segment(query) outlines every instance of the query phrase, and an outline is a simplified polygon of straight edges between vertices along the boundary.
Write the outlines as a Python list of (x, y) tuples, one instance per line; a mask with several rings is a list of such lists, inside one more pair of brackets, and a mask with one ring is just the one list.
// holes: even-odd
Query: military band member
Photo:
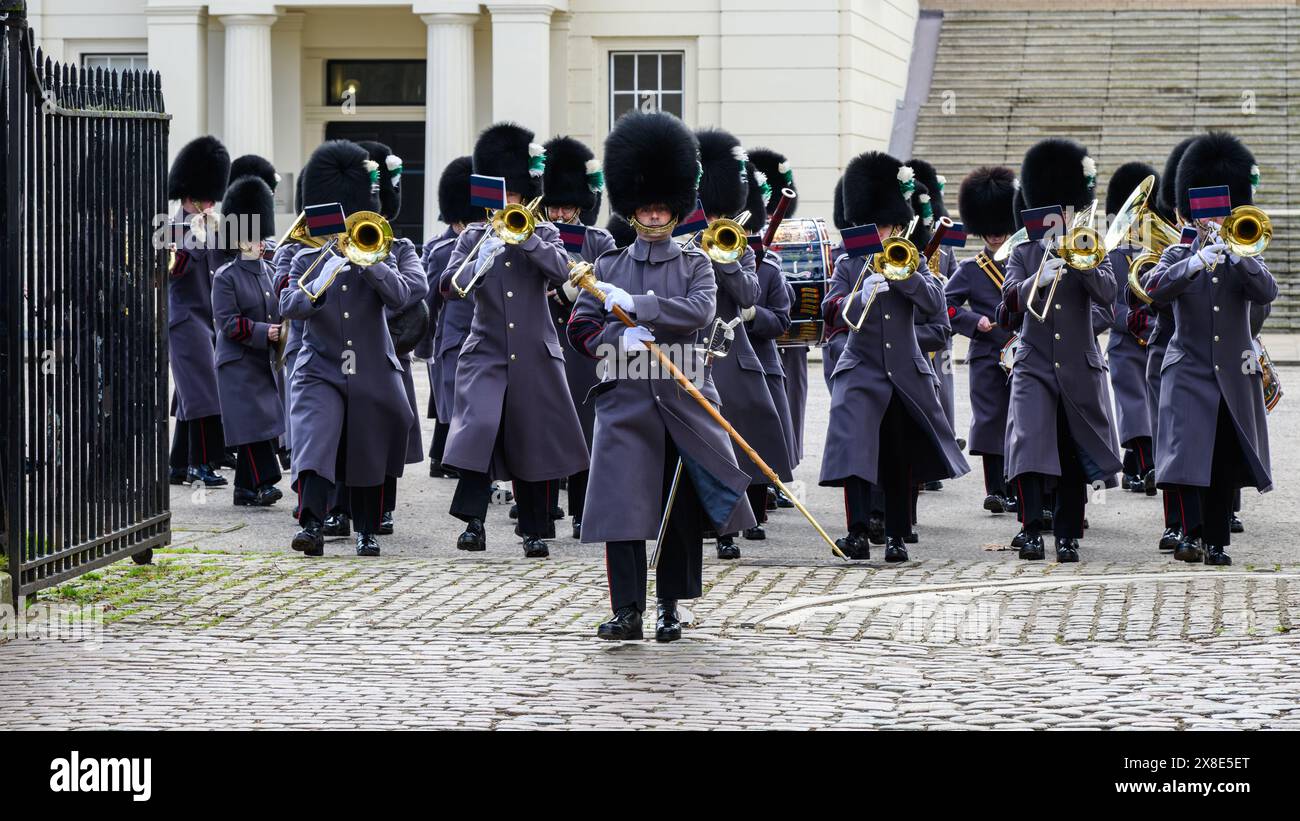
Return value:
[(438, 192), (439, 220), (447, 226), (443, 233), (426, 242), (422, 259), (429, 283), (429, 302), (432, 331), (431, 343), (425, 351), (431, 387), (428, 417), (436, 419), (429, 457), (431, 478), (456, 477), (456, 471), (442, 463), (454, 405), (456, 369), (460, 350), (471, 324), (474, 311), (473, 294), (458, 300), (442, 299), (440, 280), (459, 236), (470, 223), (480, 220), (485, 212), (470, 204), (470, 177), (473, 172), (472, 157), (464, 156), (453, 160), (445, 167), (439, 179)]
[[(293, 448), (291, 394), (289, 389), (298, 351), (302, 343), (302, 321), (287, 321), (282, 324), (288, 337), (280, 342), (283, 346), (281, 379), (284, 395), (285, 423), (284, 447), (291, 460)], [(290, 284), (290, 275), (293, 258), (306, 246), (294, 240), (287, 240), (274, 249), (271, 263), (273, 281), (276, 288), (277, 299)], [(295, 213), (302, 214), (304, 207), (302, 199), (302, 184), (304, 173), (300, 172), (295, 183)]]
[[(547, 161), (543, 184), (545, 214), (554, 224), (583, 225), (581, 248), (567, 251), (573, 261), (594, 262), (597, 257), (615, 247), (613, 238), (604, 230), (594, 226), (604, 185), (602, 172), (590, 148), (572, 137), (558, 136), (545, 143)], [(558, 335), (564, 340), (566, 380), (582, 426), (582, 432), (589, 450), (591, 445), (595, 414), (593, 405), (585, 401), (588, 393), (599, 382), (594, 361), (575, 349), (567, 338), (567, 324), (579, 292), (566, 281), (550, 294), (549, 305)], [(571, 517), (573, 538), (580, 538), (588, 474), (586, 468), (567, 477), (568, 512)], [(551, 509), (558, 506), (558, 483), (552, 483)]]
[[(674, 225), (695, 209), (698, 153), (694, 136), (679, 120), (669, 114), (632, 112), (620, 117), (605, 142), (604, 159), (607, 189), (613, 209), (633, 221), (639, 237), (625, 249), (601, 256), (594, 267), (607, 298), (603, 306), (588, 293), (580, 295), (567, 331), (571, 341), (590, 356), (605, 358), (601, 384), (592, 392), (597, 415), (582, 541), (605, 544), (612, 618), (598, 627), (598, 637), (610, 640), (641, 639), (647, 589), (646, 541), (659, 537), (661, 519), (668, 515), (657, 568), (658, 615), (655, 639), (669, 642), (682, 636), (677, 603), (702, 594), (702, 531), (734, 532), (756, 524), (744, 493), (751, 479), (737, 464), (726, 434), (698, 403), (662, 369), (633, 370), (632, 364), (648, 366), (647, 340), (675, 352), (686, 374), (696, 375), (700, 392), (717, 407), (718, 393), (696, 345), (697, 336), (709, 328), (716, 312), (715, 266), (702, 251), (682, 248), (670, 238)], [(640, 324), (629, 329), (610, 312), (618, 305)], [(680, 456), (682, 467), (675, 494), (670, 493)]]
[[(412, 412), (402, 381), (402, 368), (388, 330), (385, 309), (403, 307), (410, 297), (410, 285), (393, 256), (371, 265), (353, 264), (333, 241), (320, 248), (303, 249), (294, 257), (290, 273), (291, 284), (280, 293), (282, 315), (303, 321), (303, 338), (290, 387), (294, 449), (293, 470), (300, 497), (300, 529), (291, 546), (309, 556), (323, 555), (324, 522), (334, 504), (345, 504), (356, 531), (356, 555), (377, 556), (385, 476), (399, 475), (405, 462)], [(304, 171), (303, 195), (306, 204), (340, 203), (345, 214), (378, 210), (378, 166), (361, 146), (341, 139), (325, 143), (314, 152)]]
[[(827, 390), (831, 390), (831, 378), (839, 358), (848, 340), (848, 327), (842, 324), (836, 326), (826, 323), (824, 329), (824, 340), (822, 348), (823, 368), (823, 375)], [(834, 187), (833, 196), (833, 209), (832, 222), (837, 231), (842, 231), (852, 226), (845, 217), (843, 194), (843, 177), (841, 176)], [(831, 250), (832, 272), (840, 257), (844, 252), (841, 244)]]
[[(941, 407), (931, 365), (918, 346), (914, 323), (914, 312), (933, 314), (943, 311), (943, 290), (921, 259), (918, 269), (906, 279), (890, 281), (879, 274), (858, 277), (869, 260), (840, 255), (822, 310), (830, 327), (850, 327), (846, 345), (832, 375), (830, 418), (819, 484), (844, 488), (848, 535), (837, 543), (850, 558), (869, 558), (867, 534), (871, 485), (881, 486), (885, 502), (886, 562), (907, 561), (905, 538), (911, 533), (911, 488), (922, 482), (959, 476), (969, 471)], [(912, 178), (899, 160), (880, 152), (869, 152), (852, 159), (843, 176), (844, 219), (855, 225), (875, 224), (883, 237), (894, 231), (904, 231), (914, 215), (908, 201)], [(869, 313), (862, 313), (874, 292)]]
[[(544, 539), (551, 527), (548, 484), (588, 468), (588, 452), (564, 372), (564, 354), (547, 306), (547, 292), (567, 281), (571, 264), (557, 228), (549, 222), (538, 221), (530, 237), (517, 244), (507, 244), (493, 233), (488, 222), (471, 223), (459, 237), (441, 281), (443, 299), (460, 298), (451, 281), (484, 233), (488, 235), (466, 267), (465, 282), (471, 269), (484, 274), (476, 290), (472, 325), (459, 354), (453, 413), (443, 460), (460, 474), (449, 512), (468, 525), (457, 541), (458, 549), (477, 551), (487, 549), (484, 521), (491, 496), (491, 478), (513, 478), (525, 557), (546, 557), (550, 551)], [(492, 125), (479, 136), (473, 152), (474, 173), (504, 178), (509, 202), (530, 203), (543, 193), (544, 148), (533, 142), (533, 132), (510, 122)]]
[[(734, 409), (729, 422), (784, 482), (792, 478), (790, 456), (781, 422), (768, 387), (762, 364), (755, 353), (744, 323), (754, 316), (753, 309), (759, 294), (759, 283), (756, 271), (757, 257), (748, 246), (738, 260), (731, 262), (713, 262), (717, 282), (716, 317), (726, 322), (740, 317), (728, 354), (713, 359), (711, 370), (724, 409)], [(705, 129), (696, 132), (703, 171), (698, 195), (709, 221), (733, 217), (746, 208), (748, 194), (747, 157), (738, 139), (723, 129)], [(766, 505), (767, 477), (737, 447), (735, 455), (738, 463), (751, 476), (751, 504), (758, 499), (755, 514), (760, 517)], [(719, 559), (736, 559), (741, 555), (732, 532), (719, 532), (716, 548)], [(707, 328), (702, 338), (707, 341)]]
[[(1124, 450), (1124, 488), (1154, 496), (1156, 489), (1151, 432), (1152, 409), (1146, 383), (1147, 348), (1142, 339), (1133, 335), (1129, 328), (1128, 272), (1131, 260), (1143, 250), (1140, 246), (1121, 246), (1110, 252), (1109, 256), (1117, 286), (1107, 348), (1107, 360), (1116, 410), (1116, 420), (1120, 444)], [(1116, 169), (1109, 182), (1106, 199), (1106, 214), (1113, 218), (1140, 182), (1156, 173), (1154, 167), (1142, 162), (1128, 162)]]
[(1004, 451), (1010, 389), (1008, 377), (1001, 364), (1001, 352), (1013, 333), (997, 325), (996, 313), (1003, 300), (1001, 290), (1006, 271), (993, 256), (1016, 229), (1012, 209), (1017, 182), (1011, 168), (983, 166), (972, 171), (962, 182), (958, 195), (959, 214), (965, 231), (982, 239), (982, 251), (959, 264), (945, 287), (948, 314), (953, 331), (968, 337), (969, 395), (972, 417), (968, 435), (970, 454), (981, 457), (986, 495), (982, 508), (991, 513), (1017, 512), (1016, 502), (1006, 488), (1004, 473)]
[[(1010, 311), (1040, 311), (1046, 318), (1025, 317), (1012, 373), (1006, 449), (1007, 473), (1017, 492), (1027, 539), (1019, 554), (1022, 559), (1043, 559), (1044, 495), (1055, 487), (1053, 521), (1057, 562), (1077, 562), (1089, 487), (1114, 487), (1121, 465), (1116, 445), (1105, 366), (1092, 328), (1093, 304), (1111, 306), (1118, 288), (1108, 259), (1088, 271), (1073, 268), (1053, 252), (1045, 261), (1046, 247), (1063, 233), (1059, 226), (1054, 234), (1019, 245), (1009, 258), (1002, 294)], [(1021, 166), (1021, 188), (1027, 209), (1056, 206), (1066, 209), (1068, 226), (1072, 209), (1084, 210), (1093, 202), (1096, 171), (1086, 149), (1073, 141), (1053, 138), (1040, 141), (1027, 151)], [(1054, 278), (1060, 278), (1052, 303), (1044, 302)], [(1041, 265), (1042, 274), (1037, 293), (1031, 293)]]
[(168, 174), (168, 198), (181, 204), (172, 219), (173, 226), (180, 225), (179, 236), (172, 237), (176, 245), (169, 274), (168, 301), (168, 347), (174, 384), (173, 408), (176, 424), (170, 461), (170, 479), (173, 484), (193, 483), (211, 487), (225, 486), (228, 481), (213, 470), (226, 456), (215, 362), (215, 334), (212, 311), (212, 273), (227, 261), (228, 254), (217, 246), (218, 221), (213, 207), (225, 196), (231, 162), (227, 150), (217, 138), (205, 135), (190, 142), (180, 150)]
[[(1155, 299), (1172, 305), (1177, 322), (1163, 362), (1159, 408), (1162, 417), (1156, 450), (1159, 486), (1178, 488), (1184, 535), (1174, 554), (1177, 560), (1227, 566), (1234, 491), (1251, 486), (1264, 493), (1272, 488), (1266, 415), (1259, 368), (1243, 368), (1243, 360), (1253, 363), (1254, 349), (1250, 335), (1251, 303), (1267, 305), (1278, 295), (1278, 285), (1261, 257), (1238, 257), (1218, 234), (1217, 221), (1193, 221), (1201, 233), (1190, 245), (1174, 245), (1165, 251), (1153, 274)], [(1210, 132), (1189, 145), (1178, 164), (1176, 183), (1177, 211), (1191, 220), (1196, 216), (1190, 201), (1190, 189), (1227, 185), (1232, 206), (1251, 205), (1259, 174), (1253, 155), (1239, 139), (1222, 132)]]
[(270, 506), (283, 497), (276, 485), (282, 477), (275, 449), (284, 430), (284, 409), (272, 356), (281, 331), (278, 299), (273, 288), (270, 265), (263, 257), (263, 244), (274, 236), (274, 199), (271, 190), (260, 177), (247, 174), (232, 181), (221, 207), (224, 224), (221, 241), (237, 255), (215, 272), (212, 289), (212, 310), (218, 334), (216, 346), (217, 378), (226, 444), (238, 450), (233, 499), (236, 506)]
[[(926, 211), (921, 222), (927, 232), (923, 244), (916, 246), (923, 251), (940, 219), (949, 217), (943, 195), (946, 181), (931, 164), (923, 160), (914, 158), (907, 162), (907, 166), (913, 169), (922, 210)], [(942, 341), (942, 347), (933, 351), (923, 348), (933, 363), (941, 389), (941, 399), (945, 413), (951, 427), (956, 430), (955, 395), (955, 384), (953, 372), (951, 330), (950, 324), (949, 331)], [(941, 245), (938, 250), (937, 265), (931, 265), (931, 274), (939, 279), (941, 286), (945, 285), (955, 271), (957, 263), (955, 253), (951, 247)], [(941, 489), (941, 482), (932, 482), (924, 489), (935, 490)], [(958, 437), (959, 448), (965, 449), (965, 441)]]

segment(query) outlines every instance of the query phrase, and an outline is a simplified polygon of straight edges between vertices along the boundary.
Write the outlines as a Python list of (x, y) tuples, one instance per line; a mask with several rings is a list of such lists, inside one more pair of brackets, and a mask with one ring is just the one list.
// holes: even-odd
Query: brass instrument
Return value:
[(460, 279), (467, 266), (476, 259), (480, 247), (490, 234), (494, 234), (506, 244), (516, 245), (524, 242), (532, 236), (538, 222), (542, 221), (542, 217), (538, 209), (542, 199), (540, 195), (527, 204), (509, 203), (504, 208), (490, 212), (488, 220), (491, 230), (483, 232), (479, 239), (453, 274), (450, 283), (452, 288), (461, 299), (466, 298), (477, 285), (486, 271), (480, 272), (476, 270), (466, 284), (461, 284)]
[(1262, 383), (1266, 412), (1271, 412), (1281, 400), (1283, 393), (1279, 377), (1270, 355), (1264, 345), (1261, 337), (1256, 337), (1257, 353), (1258, 364), (1262, 378)]
[(699, 246), (715, 263), (729, 263), (739, 260), (747, 247), (747, 233), (739, 221), (720, 217), (701, 232)]
[(1100, 265), (1105, 255), (1102, 238), (1092, 226), (1095, 214), (1096, 204), (1095, 199), (1088, 208), (1076, 215), (1069, 230), (1060, 239), (1054, 248), (1044, 254), (1033, 280), (1025, 305), (1026, 312), (1040, 322), (1045, 322), (1059, 284), (1064, 274), (1064, 270), (1053, 279), (1041, 312), (1034, 309), (1033, 304), (1047, 259), (1054, 253), (1065, 261), (1066, 265), (1077, 270), (1089, 270)]
[(1012, 235), (995, 251), (993, 259), (999, 263), (1005, 262), (1010, 256), (1016, 247), (1028, 241), (1028, 230), (1022, 227)]
[[(912, 222), (904, 229), (893, 234), (882, 242), (883, 250), (870, 256), (864, 264), (854, 287), (850, 293), (857, 292), (861, 287), (868, 269), (890, 281), (902, 281), (908, 279), (919, 269), (921, 262), (920, 252), (907, 238), (914, 229), (918, 218), (913, 218)], [(856, 322), (845, 317), (845, 324), (855, 332), (859, 332), (869, 312), (880, 289), (877, 284), (870, 293)]]
[(325, 244), (321, 253), (299, 280), (297, 286), (305, 292), (313, 303), (331, 286), (343, 265), (336, 266), (326, 281), (313, 294), (305, 285), (312, 271), (324, 260), (341, 248), (342, 254), (353, 265), (364, 267), (379, 263), (388, 256), (393, 238), (391, 225), (382, 215), (371, 211), (358, 211), (348, 216), (345, 223), (346, 229), (344, 233), (337, 235)]
[[(1261, 209), (1250, 205), (1242, 205), (1234, 208), (1218, 227), (1217, 236), (1228, 246), (1228, 250), (1240, 257), (1252, 257), (1261, 254), (1270, 243), (1272, 234), (1271, 220)], [(1216, 232), (1210, 231), (1203, 234), (1202, 243), (1211, 241)], [(1212, 274), (1216, 266), (1210, 266), (1209, 270)]]
[[(320, 247), (328, 241), (324, 238), (311, 236), (307, 228), (305, 211), (302, 211), (276, 243), (276, 249), (288, 242), (297, 243), (305, 247), (316, 248)], [(287, 319), (280, 323), (279, 337), (274, 347), (274, 361), (277, 369), (285, 367), (285, 352), (291, 325)]]
[(1152, 174), (1142, 181), (1127, 198), (1108, 229), (1104, 242), (1104, 248), (1107, 253), (1125, 245), (1141, 247), (1143, 251), (1130, 260), (1127, 281), (1130, 291), (1145, 304), (1151, 304), (1152, 299), (1141, 284), (1142, 278), (1159, 260), (1165, 250), (1180, 241), (1180, 232), (1149, 207), (1150, 196), (1156, 179)]

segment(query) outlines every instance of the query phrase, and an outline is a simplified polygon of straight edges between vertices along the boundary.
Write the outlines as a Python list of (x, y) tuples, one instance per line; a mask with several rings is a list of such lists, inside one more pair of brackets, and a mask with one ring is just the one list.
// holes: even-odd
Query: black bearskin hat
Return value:
[[(591, 208), (581, 210), (579, 214), (579, 220), (582, 224), (590, 227), (594, 225), (598, 218), (603, 198), (602, 192), (594, 192), (594, 202)], [(602, 173), (602, 187), (603, 189), (603, 171)]]
[(304, 174), (300, 172), (296, 177), (295, 186), (294, 212), (300, 214), (303, 212), (305, 205), (303, 201), (303, 180)]
[(1048, 138), (1038, 142), (1027, 151), (1022, 162), (1020, 177), (1022, 190), (1027, 209), (1058, 205), (1065, 209), (1082, 209), (1091, 204), (1095, 196), (1095, 181), (1096, 169), (1084, 146), (1072, 140), (1060, 138)]
[(637, 208), (657, 204), (665, 205), (677, 218), (684, 218), (694, 210), (697, 197), (697, 180), (699, 172), (698, 149), (695, 137), (679, 119), (670, 114), (633, 111), (619, 118), (606, 138), (604, 153), (604, 173), (611, 209), (625, 217), (634, 216)]
[(544, 149), (534, 142), (534, 132), (509, 121), (488, 126), (479, 136), (472, 151), (474, 174), (504, 178), (507, 191), (518, 193), (526, 203), (543, 193), (543, 177), (545, 162)]
[(188, 198), (195, 200), (217, 202), (223, 198), (230, 177), (231, 161), (227, 150), (219, 140), (212, 136), (202, 136), (191, 141), (181, 149), (171, 167), (168, 176), (168, 199), (181, 200)]
[[(1106, 214), (1115, 215), (1123, 205), (1127, 198), (1142, 181), (1149, 176), (1157, 175), (1154, 167), (1146, 163), (1138, 161), (1132, 161), (1123, 164), (1113, 173), (1108, 183), (1106, 197)], [(1159, 181), (1157, 177), (1157, 190)]]
[(1232, 207), (1254, 204), (1254, 188), (1258, 181), (1258, 169), (1253, 154), (1238, 138), (1226, 132), (1210, 132), (1198, 138), (1189, 146), (1178, 164), (1176, 188), (1178, 211), (1185, 215), (1190, 215), (1189, 192), (1192, 188), (1221, 185), (1228, 185)]
[(1004, 166), (982, 166), (972, 171), (961, 183), (958, 193), (958, 204), (959, 214), (965, 230), (970, 234), (984, 236), (1010, 234), (1017, 230), (1012, 204), (1017, 190), (1014, 171)]
[(834, 187), (833, 196), (833, 204), (832, 223), (837, 230), (843, 230), (852, 226), (847, 221), (845, 217), (843, 190), (843, 175), (837, 181)]
[(635, 229), (625, 218), (615, 213), (611, 215), (606, 225), (606, 229), (611, 235), (615, 243), (616, 248), (623, 248), (633, 243), (637, 236)]
[(347, 215), (364, 210), (377, 211), (379, 207), (377, 191), (372, 190), (371, 171), (366, 167), (370, 161), (368, 152), (358, 144), (345, 140), (333, 140), (324, 143), (313, 152), (302, 173), (303, 183), (302, 197), (305, 206), (339, 202)]
[(1157, 212), (1171, 224), (1176, 224), (1176, 215), (1177, 199), (1175, 191), (1177, 182), (1177, 171), (1179, 162), (1187, 149), (1198, 137), (1194, 136), (1185, 138), (1174, 147), (1167, 158), (1157, 188), (1158, 194), (1155, 198), (1154, 206)]
[(600, 168), (590, 148), (580, 141), (568, 136), (558, 136), (545, 143), (546, 165), (543, 179), (544, 205), (576, 207), (581, 211), (587, 211), (598, 205), (598, 193), (603, 187), (603, 179), (600, 175)]
[[(767, 182), (771, 187), (771, 192), (767, 199), (766, 210), (768, 214), (772, 213), (780, 200), (782, 187), (796, 191), (792, 170), (786, 157), (778, 152), (765, 148), (756, 148), (749, 152), (750, 160), (758, 170), (766, 176)], [(789, 218), (795, 216), (798, 203), (797, 197), (788, 204), (785, 216)]]
[(271, 190), (259, 175), (250, 174), (239, 177), (230, 184), (221, 205), (222, 221), (222, 245), (229, 250), (238, 250), (240, 242), (254, 243), (269, 237), (274, 237), (274, 197)]
[(1024, 227), (1022, 211), (1027, 210), (1025, 202), (1022, 188), (1017, 185), (1012, 200), (1012, 217), (1015, 230), (1018, 231)]
[(460, 223), (466, 225), (473, 222), (483, 220), (485, 213), (484, 209), (472, 206), (470, 202), (470, 177), (473, 172), (473, 162), (471, 156), (462, 156), (451, 161), (442, 172), (438, 185), (438, 195), (439, 220), (446, 224)]
[(746, 231), (751, 234), (761, 233), (766, 225), (766, 200), (762, 188), (765, 180), (752, 161), (746, 161), (747, 197), (745, 208), (750, 214), (748, 221), (744, 225)]
[(705, 129), (696, 132), (703, 174), (700, 183), (699, 196), (706, 214), (730, 217), (744, 209), (748, 198), (748, 184), (745, 167), (747, 157), (737, 138), (725, 130), (717, 129)]
[(915, 215), (923, 217), (916, 221), (916, 226), (907, 238), (919, 250), (923, 250), (932, 237), (935, 219), (933, 215), (928, 225), (923, 215), (925, 202), (929, 196), (929, 190), (924, 184), (918, 181), (910, 198), (909, 203)]
[(231, 163), (229, 177), (231, 184), (239, 178), (250, 174), (258, 177), (264, 181), (274, 194), (281, 177), (276, 171), (272, 163), (263, 157), (253, 154), (246, 154), (237, 158)]
[(949, 216), (943, 197), (943, 191), (946, 183), (929, 162), (915, 158), (910, 160), (905, 164), (913, 169), (916, 181), (927, 189), (935, 221), (944, 216)]
[(911, 186), (912, 170), (903, 171), (904, 163), (885, 153), (873, 151), (858, 155), (849, 162), (843, 177), (843, 194), (845, 217), (850, 225), (863, 225), (867, 224), (905, 226), (912, 218), (913, 212), (908, 200), (909, 196), (900, 185)]
[(388, 145), (374, 141), (357, 141), (359, 145), (367, 151), (370, 159), (379, 165), (379, 186), (380, 214), (390, 221), (395, 219), (400, 212), (401, 204), (400, 184), (394, 185), (393, 172), (402, 167), (402, 160), (394, 154)]

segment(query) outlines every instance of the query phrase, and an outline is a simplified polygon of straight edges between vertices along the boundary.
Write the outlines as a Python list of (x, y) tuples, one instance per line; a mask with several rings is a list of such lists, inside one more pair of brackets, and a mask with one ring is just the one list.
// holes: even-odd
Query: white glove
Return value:
[(1065, 261), (1058, 257), (1050, 257), (1044, 262), (1042, 273), (1040, 280), (1040, 286), (1046, 286), (1052, 283), (1066, 266)]
[(648, 350), (645, 343), (654, 341), (654, 336), (652, 331), (646, 327), (637, 325), (626, 328), (621, 337), (623, 351), (628, 352)]
[(756, 307), (752, 306), (741, 309), (739, 315), (743, 322), (749, 322), (756, 316)]
[(570, 281), (565, 281), (562, 285), (562, 290), (567, 301), (571, 304), (576, 302), (580, 293), (580, 289)]
[(1241, 262), (1243, 258), (1232, 251), (1228, 251), (1226, 255), (1228, 261), (1233, 264), (1237, 264)]
[(611, 285), (605, 290), (606, 296), (605, 304), (604, 306), (606, 311), (612, 311), (616, 306), (626, 312), (630, 312), (634, 310), (634, 303), (631, 295), (623, 289), (616, 286)]
[(1214, 242), (1199, 249), (1196, 255), (1189, 260), (1188, 267), (1191, 272), (1197, 272), (1212, 264), (1223, 262), (1223, 254), (1227, 246), (1222, 242)]
[(475, 273), (483, 272), (492, 266), (496, 257), (505, 250), (505, 243), (493, 233), (485, 240), (480, 248), (476, 258)]

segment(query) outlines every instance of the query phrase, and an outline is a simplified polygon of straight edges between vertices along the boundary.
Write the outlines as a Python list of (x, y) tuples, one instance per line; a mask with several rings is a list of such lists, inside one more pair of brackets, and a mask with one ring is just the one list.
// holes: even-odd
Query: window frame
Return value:
[[(379, 64), (419, 64), (421, 78), (427, 78), (427, 58), (365, 58), (329, 57), (323, 60), (322, 71), (322, 98), (324, 106), (337, 106), (345, 103), (342, 98), (334, 99), (331, 94), (331, 65), (337, 63), (358, 64), (362, 63)], [(367, 102), (357, 101), (356, 106), (385, 107), (402, 107), (415, 106), (424, 107), (427, 103), (429, 90), (426, 85), (424, 89), (425, 97), (424, 101), (399, 101)]]
[[(610, 128), (616, 122), (615, 101), (620, 96), (632, 95), (634, 109), (639, 108), (641, 97), (650, 91), (650, 87), (642, 87), (639, 77), (642, 56), (657, 56), (657, 81), (654, 90), (656, 97), (656, 110), (664, 111), (663, 100), (665, 94), (678, 95), (681, 100), (679, 117), (685, 121), (688, 113), (687, 101), (688, 49), (680, 47), (636, 48), (625, 47), (621, 48), (609, 47), (606, 51), (606, 63), (607, 121)], [(615, 61), (620, 56), (632, 57), (633, 77), (631, 91), (616, 88)], [(679, 87), (668, 89), (663, 86), (665, 56), (674, 56), (680, 59), (679, 76)]]
[[(107, 71), (115, 71), (120, 73), (124, 71), (149, 71), (148, 52), (138, 52), (134, 51), (126, 52), (115, 52), (85, 51), (78, 54), (78, 64), (81, 68), (93, 70), (94, 67), (86, 65), (89, 59), (107, 59), (111, 65), (101, 67)], [(124, 69), (111, 67), (112, 59), (122, 59), (127, 58), (132, 61), (132, 66)], [(138, 59), (143, 60), (144, 64), (142, 67), (135, 67), (134, 62)]]

